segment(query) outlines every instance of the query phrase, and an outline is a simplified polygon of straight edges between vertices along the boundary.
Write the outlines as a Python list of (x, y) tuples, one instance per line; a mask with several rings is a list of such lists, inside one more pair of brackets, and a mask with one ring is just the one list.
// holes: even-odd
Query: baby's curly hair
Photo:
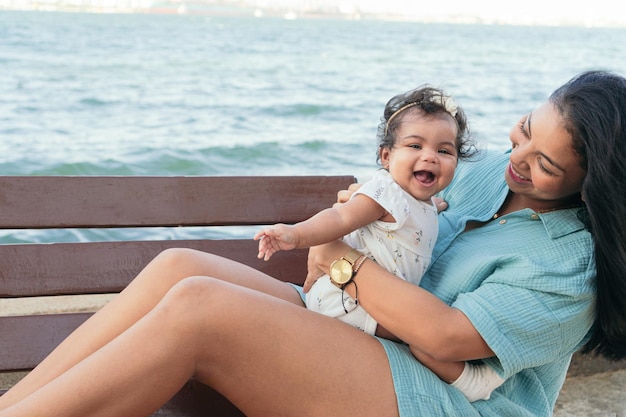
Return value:
[[(431, 115), (447, 113), (455, 119), (457, 125), (456, 146), (459, 159), (468, 158), (474, 154), (476, 150), (474, 143), (469, 134), (469, 126), (463, 109), (454, 102), (450, 96), (446, 95), (443, 91), (428, 84), (425, 84), (409, 91), (392, 97), (387, 103), (377, 131), (378, 148), (392, 148), (396, 139), (396, 130), (406, 115), (418, 111)], [(378, 152), (377, 162), (381, 154)]]

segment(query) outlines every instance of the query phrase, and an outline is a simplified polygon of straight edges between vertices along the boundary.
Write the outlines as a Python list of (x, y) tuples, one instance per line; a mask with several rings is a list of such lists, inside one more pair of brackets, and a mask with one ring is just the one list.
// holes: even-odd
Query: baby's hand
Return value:
[(267, 228), (260, 231), (254, 236), (254, 240), (259, 240), (259, 249), (258, 258), (266, 261), (270, 259), (273, 254), (281, 250), (290, 250), (297, 247), (296, 236), (292, 226), (281, 224), (277, 224), (271, 227)]

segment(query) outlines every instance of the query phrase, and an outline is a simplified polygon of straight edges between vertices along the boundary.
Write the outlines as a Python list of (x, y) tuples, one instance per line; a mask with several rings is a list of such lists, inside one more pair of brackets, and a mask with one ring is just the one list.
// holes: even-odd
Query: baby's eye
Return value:
[(409, 147), (416, 149), (420, 149), (423, 147), (419, 144), (410, 144)]

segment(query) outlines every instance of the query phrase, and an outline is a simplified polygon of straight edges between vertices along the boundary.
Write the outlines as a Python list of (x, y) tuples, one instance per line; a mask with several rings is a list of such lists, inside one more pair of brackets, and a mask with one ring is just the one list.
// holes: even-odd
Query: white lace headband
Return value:
[[(458, 106), (450, 96), (439, 94), (434, 94), (429, 100), (429, 102), (434, 102), (442, 105), (449, 114), (454, 118), (455, 118), (458, 110)], [(384, 137), (386, 137), (388, 132), (388, 128), (391, 122), (398, 114), (411, 107), (421, 104), (421, 101), (412, 102), (405, 105), (396, 110), (388, 119), (386, 123), (385, 128)]]

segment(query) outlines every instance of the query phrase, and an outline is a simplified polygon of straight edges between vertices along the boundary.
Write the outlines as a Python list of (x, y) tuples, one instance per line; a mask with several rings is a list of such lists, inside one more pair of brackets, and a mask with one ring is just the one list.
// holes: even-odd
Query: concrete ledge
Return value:
[(0, 316), (33, 315), (62, 313), (67, 312), (91, 312), (96, 311), (113, 298), (116, 294), (94, 294), (92, 295), (58, 296), (40, 297), (6, 298), (0, 299)]

